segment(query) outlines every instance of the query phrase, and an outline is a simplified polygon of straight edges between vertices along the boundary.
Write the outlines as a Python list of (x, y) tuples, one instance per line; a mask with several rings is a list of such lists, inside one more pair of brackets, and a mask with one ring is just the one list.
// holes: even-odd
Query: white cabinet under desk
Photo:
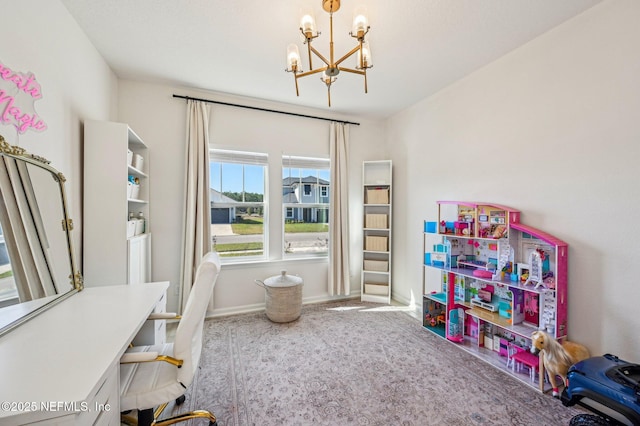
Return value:
[(141, 285), (123, 285), (87, 288), (0, 338), (0, 401), (10, 404), (0, 409), (0, 425), (18, 425), (34, 422), (59, 425), (94, 424), (119, 425), (120, 414), (119, 397), (119, 360), (142, 326), (166, 293), (169, 282), (160, 282)]
[[(134, 346), (157, 345), (166, 343), (166, 320), (155, 320), (151, 321), (146, 321), (136, 336), (133, 340)], [(157, 303), (153, 310), (153, 313), (166, 313), (167, 296), (165, 292)]]

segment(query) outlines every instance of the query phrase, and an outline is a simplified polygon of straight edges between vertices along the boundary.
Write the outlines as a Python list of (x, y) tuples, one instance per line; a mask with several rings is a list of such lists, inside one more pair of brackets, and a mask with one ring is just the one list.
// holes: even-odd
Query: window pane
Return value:
[[(265, 179), (266, 167), (262, 165), (248, 164), (242, 163), (242, 153), (233, 152), (233, 162), (215, 161), (215, 151), (210, 164), (211, 176), (211, 214), (213, 247), (223, 258), (264, 257), (265, 237), (264, 211), (265, 191)], [(223, 151), (218, 151), (220, 155), (224, 155)], [(254, 155), (247, 152), (248, 156)]]
[(243, 165), (237, 164), (222, 163), (221, 178), (221, 186), (223, 194), (224, 194), (233, 199), (240, 202), (242, 201), (243, 179)]
[(285, 246), (284, 251), (284, 256), (319, 255), (327, 255), (328, 251), (329, 205), (330, 177), (328, 168), (329, 164), (326, 160), (320, 159), (289, 157), (283, 157), (283, 209)]
[(245, 165), (244, 170), (245, 184), (244, 188), (245, 194), (245, 202), (264, 202), (265, 184), (264, 176), (265, 170), (264, 166), (250, 165)]
[(329, 222), (329, 211), (328, 207), (295, 207), (293, 208), (286, 208), (287, 212), (291, 211), (291, 217), (285, 216), (285, 254), (291, 255), (328, 254)]
[(19, 303), (18, 293), (13, 275), (12, 267), (1, 226), (0, 227), (0, 307), (3, 307)]
[[(264, 238), (263, 207), (239, 207), (233, 208), (233, 219), (231, 223), (225, 224), (213, 222), (212, 226), (213, 248), (220, 253), (221, 257), (231, 257), (264, 256)], [(221, 209), (226, 217), (227, 209)], [(212, 218), (214, 213), (212, 210)]]
[(210, 164), (210, 187), (221, 193), (221, 169), (222, 165), (220, 162), (216, 162), (212, 161)]

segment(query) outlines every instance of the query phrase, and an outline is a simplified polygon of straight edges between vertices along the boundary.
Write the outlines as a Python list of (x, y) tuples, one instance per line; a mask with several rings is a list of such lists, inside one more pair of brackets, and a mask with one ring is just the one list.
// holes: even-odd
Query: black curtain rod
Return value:
[(340, 123), (356, 125), (360, 126), (360, 123), (338, 120), (308, 115), (288, 112), (269, 109), (249, 106), (205, 99), (179, 95), (174, 94), (173, 97), (188, 100), (192, 100), (216, 104), (249, 109), (282, 114), (301, 117), (314, 119), (328, 121), (334, 121)]

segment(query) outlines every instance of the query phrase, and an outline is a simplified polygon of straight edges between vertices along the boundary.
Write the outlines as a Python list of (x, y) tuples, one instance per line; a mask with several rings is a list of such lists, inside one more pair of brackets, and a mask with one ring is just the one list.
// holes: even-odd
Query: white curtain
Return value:
[[(184, 309), (189, 296), (197, 268), (204, 255), (212, 250), (211, 229), (211, 217), (209, 195), (209, 106), (203, 102), (187, 100), (186, 160), (186, 175), (183, 246), (181, 297), (181, 311)], [(209, 304), (209, 309), (213, 310), (213, 294)]]
[(20, 302), (28, 301), (57, 294), (55, 284), (49, 267), (50, 263), (46, 251), (48, 247), (46, 236), (35, 197), (26, 163), (7, 157), (1, 156), (0, 161), (0, 221), (8, 254), (11, 262), (11, 267)]
[(349, 219), (348, 202), (348, 126), (343, 123), (332, 122), (330, 130), (330, 157), (331, 165), (330, 180), (331, 184), (330, 195), (330, 219), (329, 276), (328, 291), (330, 295), (350, 295), (349, 248), (349, 228), (348, 223)]

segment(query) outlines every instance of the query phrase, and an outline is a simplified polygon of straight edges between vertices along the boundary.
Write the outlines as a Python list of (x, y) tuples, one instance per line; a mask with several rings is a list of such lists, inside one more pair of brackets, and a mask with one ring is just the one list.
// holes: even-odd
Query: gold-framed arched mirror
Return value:
[(27, 152), (22, 148), (8, 144), (0, 134), (0, 336), (83, 289), (82, 278), (76, 267), (71, 234), (73, 223), (68, 214), (64, 176), (43, 158)]

